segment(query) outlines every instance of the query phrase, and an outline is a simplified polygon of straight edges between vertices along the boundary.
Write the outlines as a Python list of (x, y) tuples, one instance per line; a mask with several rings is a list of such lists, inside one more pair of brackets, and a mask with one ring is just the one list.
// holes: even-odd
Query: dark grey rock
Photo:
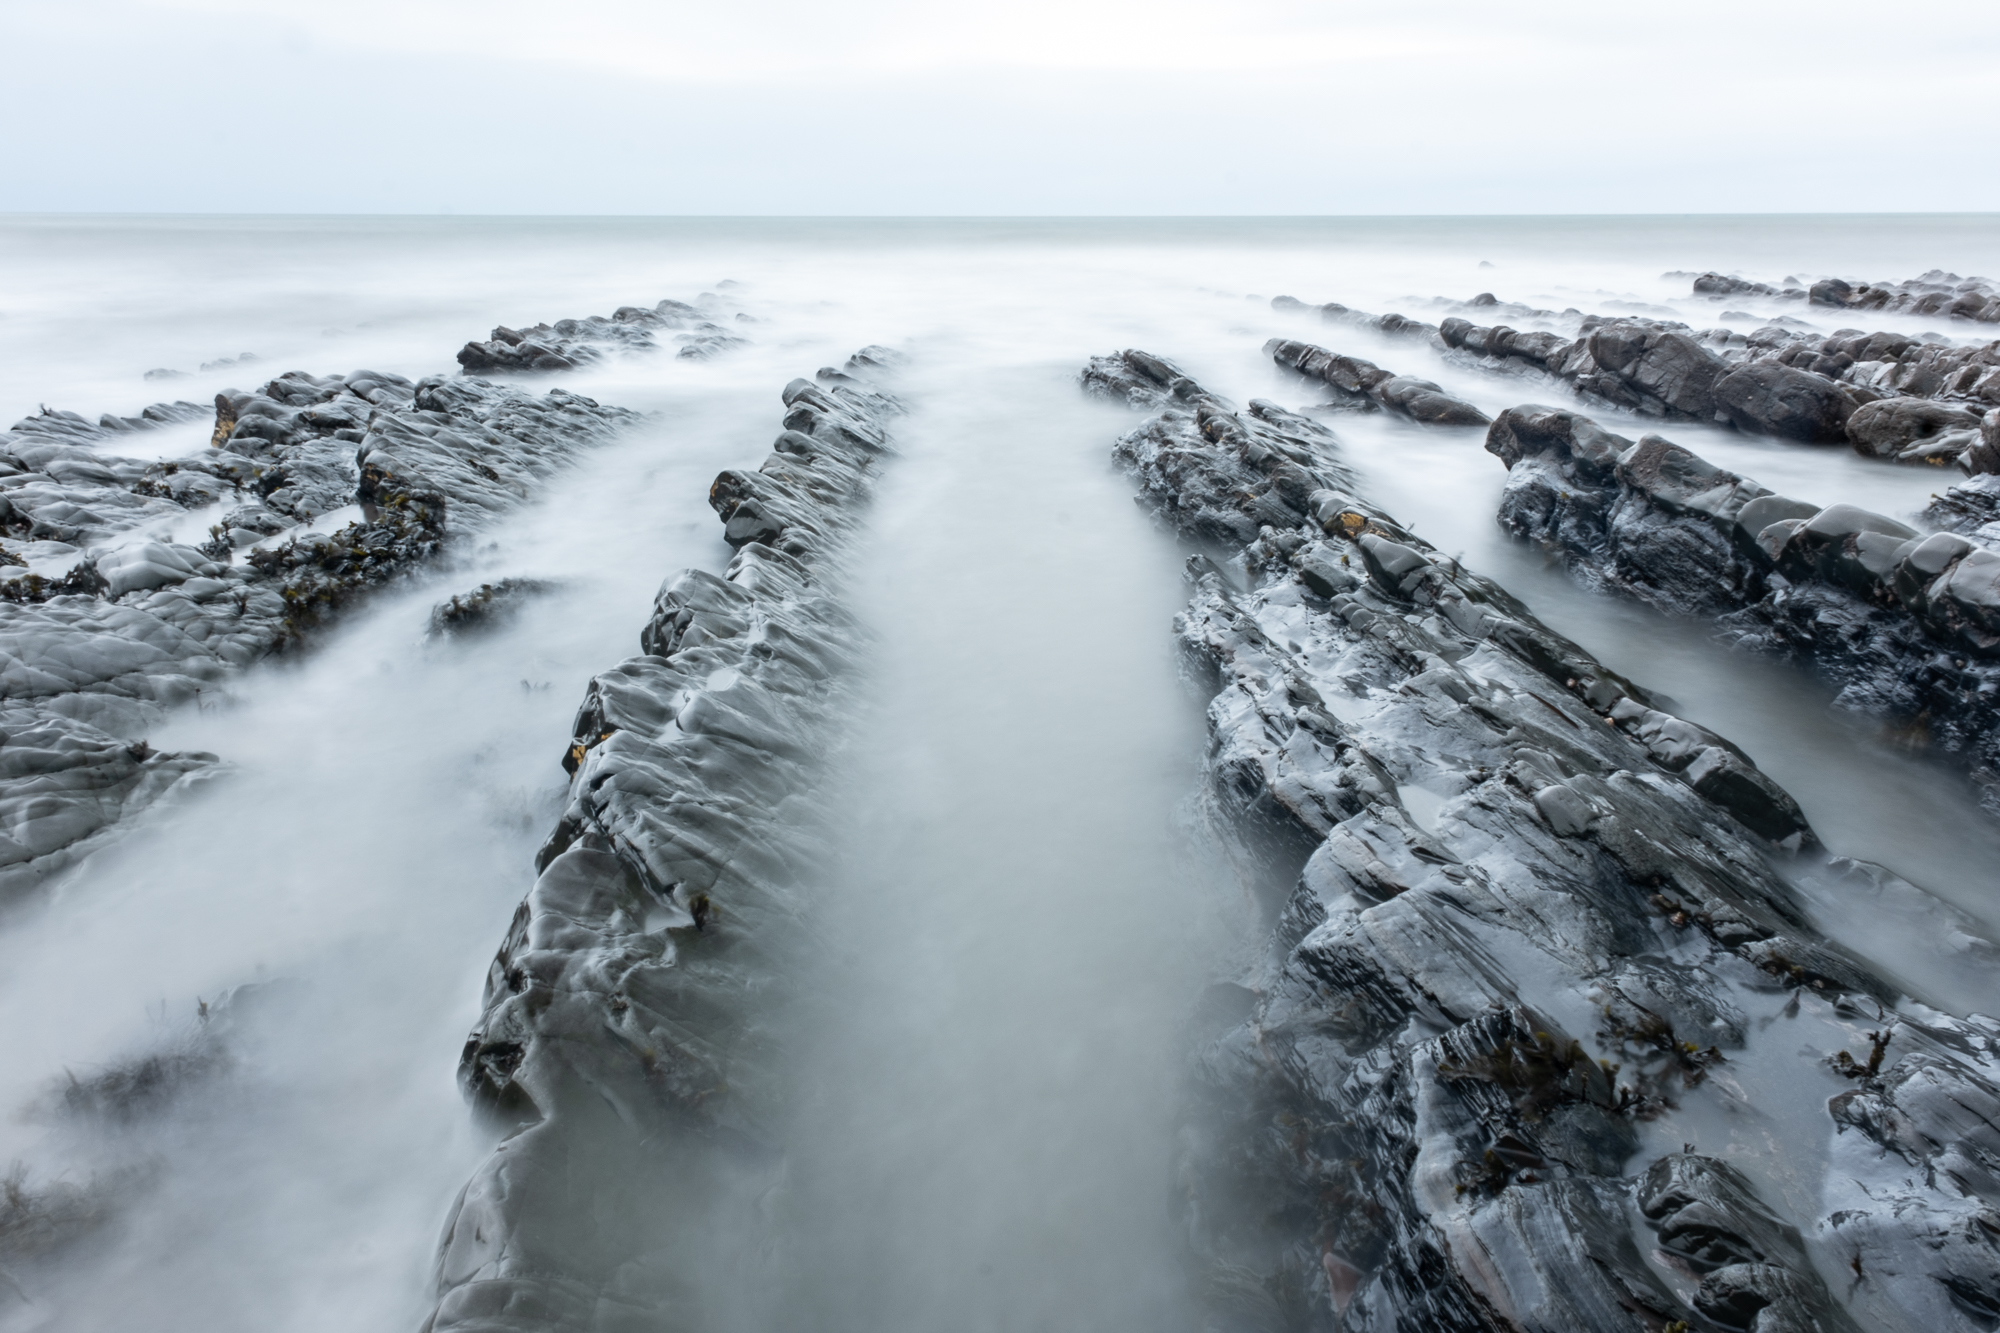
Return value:
[[(713, 319), (724, 315), (719, 308), (708, 311), (674, 300), (663, 300), (653, 307), (620, 307), (613, 315), (561, 320), (522, 328), (495, 327), (489, 340), (468, 342), (456, 356), (466, 374), (499, 372), (542, 373), (570, 370), (601, 361), (611, 355), (649, 352), (657, 349), (656, 332), (676, 331), (677, 355), (684, 358), (707, 358), (747, 341)], [(702, 304), (718, 308), (720, 300), (711, 296)]]
[(1920, 398), (1894, 397), (1863, 405), (1848, 419), (1845, 434), (1859, 454), (1905, 462), (1954, 461), (1975, 444), (1981, 423), (1981, 414), (1965, 406)]
[(708, 1232), (718, 1199), (731, 1191), (768, 1194), (780, 1165), (766, 1129), (776, 1108), (743, 994), (782, 983), (777, 957), (824, 855), (821, 764), (835, 737), (853, 653), (853, 629), (836, 593), (839, 562), (886, 449), (885, 425), (898, 405), (859, 382), (887, 357), (875, 348), (820, 386), (796, 379), (784, 391), (786, 431), (756, 473), (725, 472), (710, 497), (739, 551), (722, 577), (687, 570), (662, 586), (636, 656), (595, 678), (587, 689), (562, 766), (572, 775), (566, 809), (536, 861), (540, 874), (489, 971), (479, 1023), (464, 1046), (459, 1077), (470, 1099), (508, 1133), (454, 1203), (437, 1258), (435, 1307), (426, 1332), (664, 1327), (700, 1322), (689, 1291), (704, 1266), (723, 1258)]
[[(1962, 419), (1943, 438), (1887, 433), (1901, 444), (1889, 449), (1882, 414), (1867, 410), (1880, 401), (1933, 400), (1942, 412), (1986, 412), (2000, 404), (2000, 341), (1960, 345), (1890, 332), (1843, 329), (1824, 335), (1782, 318), (1743, 336), (1724, 328), (1696, 332), (1667, 320), (1587, 316), (1575, 321), (1578, 338), (1547, 330), (1530, 333), (1455, 317), (1442, 321), (1436, 339), (1448, 355), (1482, 367), (1562, 381), (1586, 399), (1644, 414), (1726, 421), (1746, 430), (1810, 442), (1835, 443), (1856, 414), (1864, 412), (1860, 435), (1845, 435), (1864, 453), (1917, 464), (1955, 463), (1973, 474), (2000, 467), (2000, 446), (1982, 445)], [(1523, 309), (1524, 316), (1560, 323), (1564, 315)], [(1711, 274), (1699, 279), (1718, 290), (1737, 281)], [(1344, 307), (1325, 307), (1351, 323), (1367, 319)], [(2000, 297), (1979, 317), (2000, 320)], [(1788, 299), (1804, 295), (1801, 289), (1788, 288), (1775, 294)]]
[[(281, 376), (260, 393), (219, 396), (217, 436), (227, 445), (161, 465), (91, 454), (95, 468), (68, 467), (80, 442), (102, 439), (103, 429), (57, 413), (29, 419), (0, 448), (24, 469), (4, 479), (9, 511), (35, 531), (60, 526), (93, 548), (59, 579), (29, 569), (0, 583), (0, 727), (10, 736), (0, 753), (17, 755), (15, 772), (0, 771), (0, 811), (9, 848), (0, 859), (0, 902), (15, 899), (118, 834), (130, 817), (220, 769), (216, 755), (156, 755), (141, 739), (174, 708), (222, 690), (237, 669), (296, 644), (341, 608), (443, 549), (448, 542), (533, 494), (536, 486), (581, 451), (637, 419), (634, 414), (557, 390), (539, 397), (473, 380), (408, 380), (360, 370), (344, 377)], [(220, 491), (161, 485), (189, 476), (270, 493), (231, 514), (202, 549), (132, 536), (131, 527)], [(309, 531), (235, 556), (235, 543), (284, 532), (300, 519), (358, 501), (361, 518), (331, 532)], [(240, 438), (255, 440), (255, 457), (234, 453)], [(333, 421), (363, 423), (349, 441)], [(245, 422), (265, 422), (260, 435), (241, 436)], [(300, 487), (308, 476), (320, 490), (308, 498)]]
[[(1786, 881), (1814, 864), (1811, 836), (1788, 796), (1724, 739), (1673, 715), (1538, 622), (1517, 602), (1354, 495), (1334, 438), (1318, 424), (1257, 403), (1244, 413), (1195, 392), (1121, 439), (1116, 449), (1161, 517), (1194, 537), (1255, 529), (1224, 578), (1207, 562), (1191, 564), (1194, 598), (1176, 623), (1185, 653), (1211, 687), (1210, 823), (1237, 831), (1246, 860), (1293, 884), (1274, 909), (1271, 955), (1239, 983), (1254, 999), (1204, 1032), (1190, 1071), (1196, 1090), (1181, 1171), (1191, 1252), (1211, 1276), (1212, 1319), (1286, 1328), (1493, 1330), (1706, 1327), (1716, 1318), (1764, 1329), (1878, 1327), (1898, 1309), (1938, 1307), (1957, 1284), (1976, 1295), (1997, 1236), (1967, 1227), (1950, 1246), (1932, 1242), (1965, 1207), (1955, 1185), (1883, 1162), (1892, 1113), (1852, 1152), (1836, 1114), (1771, 1149), (1840, 1201), (1802, 1227), (1775, 1214), (1732, 1174), (1683, 1157), (1635, 1164), (1660, 1236), (1708, 1267), (1686, 1301), (1658, 1278), (1626, 1219), (1640, 1117), (1674, 1136), (1677, 1109), (1724, 1061), (1811, 1068), (1812, 1053), (1743, 1020), (1733, 974), (1779, 978), (1802, 1002), (1880, 1014), (1894, 990), (1807, 925)], [(1596, 474), (1691, 522), (1729, 525), (1768, 496), (1657, 440), (1599, 460)], [(1988, 1023), (1927, 1015), (1906, 1042), (1939, 1055), (1940, 1107), (1987, 1086), (1997, 1059)], [(1610, 452), (1613, 439), (1573, 414), (1536, 408), (1494, 423), (1520, 469), (1560, 445), (1568, 458)], [(1861, 1289), (1830, 1293), (1816, 1271), (1837, 1261), (1817, 1238), (1848, 1225), (1886, 1260)], [(1991, 1122), (1979, 1113), (1936, 1120), (1937, 1151), (1971, 1156)], [(1273, 501), (1294, 468), (1329, 483), (1307, 497), (1305, 518)], [(1557, 1021), (1563, 1008), (1604, 1016), (1595, 1035)], [(1857, 1078), (1895, 1077), (1878, 1056)]]
[(1686, 334), (1651, 323), (1620, 321), (1593, 329), (1586, 342), (1598, 370), (1585, 384), (1612, 398), (1621, 390), (1660, 415), (1701, 420), (1713, 418), (1720, 405), (1715, 390), (1726, 369), (1723, 362)]
[(1855, 407), (1834, 382), (1825, 377), (1782, 365), (1753, 364), (1740, 367), (1722, 376), (1714, 385), (1714, 403), (1733, 424), (1746, 432), (1766, 434), (1811, 443), (1842, 443), (1846, 438), (1845, 426)]
[(1344, 397), (1365, 399), (1427, 426), (1484, 426), (1491, 419), (1471, 404), (1443, 392), (1434, 382), (1395, 374), (1362, 359), (1340, 355), (1312, 345), (1288, 340), (1272, 339), (1263, 348), (1278, 364), (1326, 385)]
[[(1503, 528), (1554, 551), (1581, 580), (1684, 613), (1712, 616), (1729, 642), (1799, 662), (1841, 685), (1840, 706), (1902, 722), (1918, 719), (1931, 744), (1969, 769), (1989, 793), (1988, 774), (2000, 774), (2000, 637), (2000, 558), (1960, 535), (1922, 535), (1900, 522), (1844, 504), (1820, 510), (1713, 466), (1656, 436), (1631, 445), (1571, 413), (1531, 405), (1503, 412), (1490, 431), (1487, 448), (1509, 465), (1498, 517)], [(1969, 482), (1940, 500), (1968, 532), (2000, 516), (2000, 498)], [(1999, 814), (2000, 797), (1982, 796)]]

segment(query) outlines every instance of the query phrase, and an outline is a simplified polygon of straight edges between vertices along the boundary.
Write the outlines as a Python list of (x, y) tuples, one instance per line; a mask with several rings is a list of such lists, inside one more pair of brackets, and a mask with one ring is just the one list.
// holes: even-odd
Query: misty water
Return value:
[[(728, 1319), (747, 1328), (1163, 1330), (1183, 1322), (1169, 1170), (1183, 1030), (1205, 984), (1239, 971), (1257, 909), (1190, 819), (1202, 750), (1201, 702), (1180, 679), (1170, 637), (1183, 553), (1137, 509), (1108, 449), (1133, 418), (1080, 396), (1073, 375), (1089, 354), (1143, 346), (1235, 400), (1315, 401), (1259, 352), (1268, 336), (1303, 336), (1439, 382), (1491, 412), (1556, 393), (1269, 308), (1274, 294), (1435, 319), (1424, 303), (1491, 290), (1507, 301), (1755, 327), (1722, 311), (1818, 317), (1797, 307), (1693, 303), (1675, 270), (1903, 277), (1933, 267), (2000, 272), (2000, 238), (1977, 220), (1908, 218), (1046, 222), (12, 218), (0, 221), (0, 412), (117, 412), (259, 384), (280, 371), (437, 373), (486, 329), (724, 291), (748, 344), (710, 362), (635, 356), (560, 378), (566, 388), (655, 414), (451, 556), (342, 619), (309, 653), (254, 669), (149, 736), (155, 748), (212, 750), (235, 765), (0, 922), (0, 1155), (36, 1181), (114, 1181), (119, 1215), (65, 1270), (0, 1297), (0, 1329), (105, 1329), (302, 1330), (414, 1328), (425, 1315), (434, 1241), (454, 1194), (490, 1144), (453, 1083), (484, 975), (559, 807), (570, 718), (590, 676), (634, 652), (655, 588), (678, 568), (727, 562), (706, 487), (720, 467), (756, 464), (779, 427), (779, 386), (872, 341), (907, 351), (897, 449), (848, 572), (872, 673), (837, 767), (842, 823), (808, 922), (814, 944), (785, 1013), (788, 1182), (765, 1260), (744, 1262)], [(1946, 1009), (1979, 1003), (1982, 984), (1944, 968), (1937, 943), (1948, 923), (2000, 927), (2000, 842), (1958, 778), (1880, 727), (1833, 711), (1827, 687), (1714, 645), (1702, 627), (1584, 591), (1492, 523), (1504, 473), (1479, 434), (1329, 417), (1377, 502), (1419, 534), (1509, 587), (1554, 628), (1740, 745), (1796, 796), (1833, 851), (1885, 863), (1952, 906), (1821, 904), (1825, 922)], [(1712, 460), (1800, 498), (1913, 515), (1947, 476), (1680, 425), (1664, 432)], [(188, 1043), (208, 1004), (247, 986), (226, 1008), (241, 1059), (142, 1120), (83, 1122), (50, 1114), (71, 1080)], [(517, 574), (560, 585), (485, 638), (428, 640), (429, 608), (453, 593)], [(135, 453), (198, 448), (206, 425), (135, 437)], [(1654, 427), (1599, 414), (1630, 436)]]

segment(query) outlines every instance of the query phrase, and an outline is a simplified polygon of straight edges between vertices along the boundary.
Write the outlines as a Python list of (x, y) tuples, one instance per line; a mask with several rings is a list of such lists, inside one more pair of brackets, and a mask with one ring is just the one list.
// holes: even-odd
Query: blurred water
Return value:
[[(556, 806), (569, 719), (587, 676), (630, 653), (658, 581), (682, 565), (724, 562), (705, 487), (719, 466), (755, 464), (777, 428), (779, 386), (872, 340), (908, 349), (910, 415), (855, 569), (856, 606), (875, 635), (875, 698), (842, 762), (851, 835), (823, 890), (810, 1012), (793, 1016), (799, 1090), (785, 1267), (748, 1319), (767, 1327), (1162, 1328), (1182, 1309), (1164, 1217), (1177, 1033), (1203, 978), (1235, 960), (1239, 901), (1175, 828), (1202, 742), (1168, 652), (1179, 561), (1107, 464), (1126, 415), (1079, 400), (1069, 378), (1087, 354), (1143, 345), (1236, 399), (1310, 400), (1259, 354), (1267, 336), (1304, 336), (1436, 379), (1491, 410), (1558, 391), (1447, 366), (1412, 344), (1379, 343), (1268, 308), (1278, 292), (1381, 311), (1483, 290), (1553, 308), (1657, 307), (1702, 326), (1718, 321), (1668, 269), (1900, 278), (1931, 267), (2000, 272), (2000, 235), (1985, 219), (1483, 219), (1080, 222), (492, 219), (0, 219), (0, 415), (50, 407), (129, 414), (157, 397), (200, 399), (286, 370), (444, 372), (457, 345), (499, 322), (517, 325), (724, 288), (753, 343), (711, 363), (632, 357), (566, 378), (564, 386), (660, 416), (586, 460), (458, 558), (348, 617), (303, 661), (251, 671), (210, 711), (180, 715), (153, 744), (218, 751), (238, 769), (79, 872), (0, 934), (0, 1102), (32, 1112), (0, 1126), (0, 1150), (42, 1180), (130, 1169), (118, 1220), (71, 1269), (24, 1278), (26, 1300), (0, 1306), (6, 1328), (112, 1329), (142, 1309), (162, 1329), (344, 1330), (415, 1324), (436, 1227), (483, 1145), (451, 1080), (482, 980)], [(1553, 626), (1741, 744), (1796, 795), (1836, 850), (1883, 861), (1991, 922), (2000, 845), (1956, 778), (1826, 708), (1827, 692), (1798, 675), (1718, 650), (1699, 628), (1582, 591), (1491, 523), (1504, 474), (1473, 433), (1426, 432), (1378, 418), (1335, 422), (1378, 500), (1426, 537), (1510, 586)], [(225, 988), (282, 980), (247, 1009), (246, 1063), (143, 1122), (97, 1131), (36, 1112), (76, 1076), (172, 1040)], [(1827, 451), (1680, 427), (1667, 432), (1719, 462), (1804, 498), (1912, 512), (1940, 479)], [(424, 616), (444, 596), (508, 574), (560, 582), (510, 625), (465, 644), (424, 642)], [(259, 360), (200, 373), (199, 364), (248, 351)]]

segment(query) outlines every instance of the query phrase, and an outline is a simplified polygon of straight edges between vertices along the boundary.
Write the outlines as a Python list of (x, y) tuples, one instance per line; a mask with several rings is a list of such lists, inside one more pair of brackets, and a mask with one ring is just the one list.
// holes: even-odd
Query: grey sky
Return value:
[(1907, 5), (1698, 0), (1667, 6), (1429, 0), (1399, 4), (1097, 0), (1017, 0), (998, 6), (768, 0), (722, 4), (588, 0), (3, 0), (0, 45), (9, 52), (0, 135), (0, 210), (68, 210), (961, 214), (1900, 211), (2000, 210), (1991, 131), (2000, 108), (2000, 7), (1986, 0)]

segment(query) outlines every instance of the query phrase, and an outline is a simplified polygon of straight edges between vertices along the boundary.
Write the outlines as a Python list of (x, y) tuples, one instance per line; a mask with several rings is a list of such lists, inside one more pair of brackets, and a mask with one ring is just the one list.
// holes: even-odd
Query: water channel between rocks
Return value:
[[(132, 1204), (70, 1269), (0, 1312), (0, 1329), (112, 1330), (150, 1309), (159, 1327), (221, 1333), (414, 1327), (441, 1218), (491, 1138), (467, 1113), (452, 1076), (485, 972), (560, 802), (569, 721), (589, 677), (630, 655), (662, 577), (728, 561), (705, 492), (718, 468), (756, 465), (778, 428), (778, 387), (868, 341), (896, 343), (911, 359), (894, 389), (910, 406), (846, 576), (869, 674), (835, 777), (840, 816), (778, 1031), (790, 1096), (783, 1186), (757, 1204), (764, 1236), (715, 1275), (715, 1320), (734, 1329), (1174, 1329), (1188, 1323), (1169, 1178), (1186, 1024), (1208, 982), (1240, 972), (1258, 912), (1192, 818), (1204, 742), (1201, 711), (1171, 649), (1184, 552), (1136, 507), (1109, 445), (1137, 419), (1080, 397), (1073, 376), (1086, 355), (1130, 345), (1173, 357), (1218, 393), (1311, 403), (1258, 352), (1265, 337), (1340, 338), (1268, 307), (1277, 292), (1377, 309), (1490, 288), (1547, 306), (1610, 299), (1674, 309), (1663, 269), (2000, 266), (1944, 222), (1793, 235), (1764, 222), (1703, 230), (1531, 228), (1040, 227), (647, 229), (592, 221), (447, 229), (328, 222), (266, 230), (134, 222), (80, 239), (20, 233), (21, 310), (0, 323), (0, 402), (126, 412), (160, 396), (198, 398), (290, 368), (438, 373), (466, 336), (738, 280), (750, 346), (711, 363), (623, 361), (562, 383), (656, 417), (591, 455), (452, 559), (354, 611), (298, 660), (258, 668), (149, 737), (156, 748), (210, 749), (235, 765), (0, 925), (0, 1103), (0, 1154), (47, 1178), (114, 1180)], [(1492, 522), (1505, 473), (1474, 431), (1424, 431), (1377, 417), (1328, 416), (1374, 500), (1440, 548), (1507, 586), (1551, 626), (1740, 745), (1795, 796), (1835, 852), (1881, 861), (1996, 930), (2000, 840), (1956, 778), (1878, 727), (1831, 712), (1829, 689), (1713, 644), (1702, 627), (1583, 590)], [(85, 1131), (49, 1112), (69, 1079), (181, 1041), (204, 1003), (248, 984), (243, 1064), (126, 1129)], [(1947, 478), (1686, 427), (1665, 430), (1700, 453), (1794, 495), (1908, 514)], [(1881, 963), (1946, 1009), (1993, 1008), (1977, 982), (1923, 976), (1935, 919), (1831, 900), (1816, 905), (1832, 934), (1872, 934)], [(452, 593), (515, 574), (557, 585), (482, 638), (427, 640), (429, 608)], [(1350, 336), (1342, 349), (1439, 381), (1490, 411), (1555, 394)], [(155, 385), (140, 370), (250, 349), (262, 362)], [(118, 307), (121, 279), (140, 315), (93, 355), (86, 331)], [(176, 283), (214, 283), (192, 320), (174, 319)], [(338, 293), (317, 267), (338, 256), (350, 276)]]

